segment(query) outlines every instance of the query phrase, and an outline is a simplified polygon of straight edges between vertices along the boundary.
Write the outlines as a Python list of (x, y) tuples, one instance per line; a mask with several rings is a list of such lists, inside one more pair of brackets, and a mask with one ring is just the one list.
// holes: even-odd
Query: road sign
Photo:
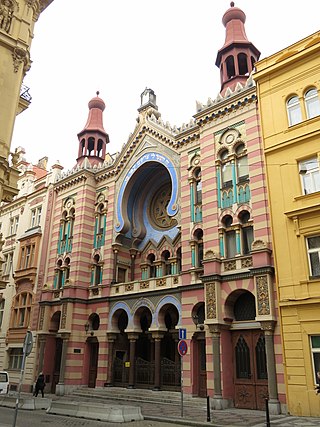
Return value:
[(33, 345), (33, 338), (32, 333), (31, 331), (27, 331), (25, 338), (23, 347), (23, 351), (27, 357), (31, 353)]
[(180, 328), (179, 331), (179, 340), (185, 340), (187, 337), (186, 329), (184, 328)]
[(180, 355), (180, 356), (184, 356), (187, 352), (188, 348), (187, 342), (184, 340), (180, 340), (178, 343), (178, 351)]

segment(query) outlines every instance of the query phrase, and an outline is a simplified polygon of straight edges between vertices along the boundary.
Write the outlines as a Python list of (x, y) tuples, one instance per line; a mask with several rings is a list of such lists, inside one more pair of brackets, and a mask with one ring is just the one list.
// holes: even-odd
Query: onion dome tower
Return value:
[(105, 131), (103, 125), (103, 112), (105, 108), (105, 103), (99, 96), (98, 90), (96, 93), (97, 96), (91, 99), (88, 104), (89, 112), (87, 122), (83, 130), (78, 134), (79, 144), (79, 149), (78, 153), (77, 164), (81, 165), (87, 158), (92, 166), (100, 164), (104, 162), (106, 153), (106, 145), (109, 141), (109, 136)]
[(233, 91), (238, 81), (244, 85), (254, 67), (255, 62), (259, 59), (260, 55), (259, 51), (252, 43), (248, 41), (245, 31), (245, 27), (246, 15), (242, 10), (234, 6), (234, 2), (230, 2), (230, 7), (225, 13), (222, 19), (222, 22), (226, 29), (226, 36), (224, 45), (218, 52), (216, 60), (216, 64), (220, 69), (221, 88), (220, 92), (223, 96), (228, 87)]

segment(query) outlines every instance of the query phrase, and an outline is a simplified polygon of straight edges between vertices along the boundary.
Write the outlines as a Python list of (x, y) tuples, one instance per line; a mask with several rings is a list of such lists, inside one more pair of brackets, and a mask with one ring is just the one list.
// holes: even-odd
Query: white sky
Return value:
[[(107, 107), (104, 112), (104, 126), (111, 139), (106, 151), (113, 153), (120, 150), (134, 129), (140, 103), (140, 95), (147, 86), (156, 92), (158, 106), (163, 120), (177, 126), (188, 122), (196, 110), (196, 100), (205, 103), (209, 97), (215, 98), (220, 89), (219, 71), (215, 64), (217, 52), (224, 44), (225, 29), (221, 21), (223, 15), (230, 5), (230, 0), (162, 0), (157, 2), (144, 0), (55, 0), (43, 13), (35, 25), (35, 35), (31, 49), (32, 66), (23, 83), (30, 87), (32, 102), (26, 111), (17, 116), (12, 143), (12, 152), (18, 145), (26, 148), (26, 160), (35, 163), (43, 156), (49, 156), (49, 168), (57, 159), (67, 170), (75, 165), (78, 149), (77, 133), (83, 129), (88, 115), (88, 103), (98, 90)], [(241, 8), (247, 16), (245, 28), (248, 39), (260, 50), (262, 59), (319, 30), (320, 30), (320, 0), (235, 0), (235, 6)]]

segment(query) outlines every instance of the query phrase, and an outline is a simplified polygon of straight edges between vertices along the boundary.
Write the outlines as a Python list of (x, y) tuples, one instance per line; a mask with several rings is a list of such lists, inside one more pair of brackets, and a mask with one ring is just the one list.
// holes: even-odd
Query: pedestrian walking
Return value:
[(40, 372), (40, 373), (37, 379), (35, 386), (34, 396), (37, 397), (39, 392), (40, 390), (43, 398), (44, 396), (45, 380), (43, 372)]

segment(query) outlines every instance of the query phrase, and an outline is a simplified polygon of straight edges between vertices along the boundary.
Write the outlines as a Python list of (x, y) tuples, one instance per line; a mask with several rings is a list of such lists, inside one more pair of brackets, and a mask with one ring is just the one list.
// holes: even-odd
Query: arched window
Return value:
[(237, 166), (237, 175), (238, 181), (243, 181), (248, 179), (249, 175), (248, 160), (244, 144), (239, 144), (241, 145), (238, 145), (235, 151), (236, 156), (237, 156), (236, 160)]
[(298, 96), (292, 96), (287, 102), (287, 109), (289, 124), (289, 126), (292, 126), (302, 121), (302, 117), (300, 104)]
[(317, 90), (313, 88), (307, 91), (304, 96), (306, 109), (307, 117), (309, 119), (317, 116), (320, 115), (320, 103)]
[(65, 283), (68, 279), (69, 282), (70, 270), (70, 258), (67, 257), (65, 260), (64, 264), (65, 276)]
[(27, 292), (23, 292), (15, 296), (14, 300), (13, 315), (11, 323), (12, 327), (22, 327), (26, 328), (29, 327), (32, 302), (32, 294)]
[(248, 75), (248, 70), (247, 55), (244, 53), (239, 53), (237, 57), (238, 59), (239, 74), (242, 75)]
[(92, 275), (92, 285), (95, 286), (96, 286), (101, 283), (102, 279), (102, 269), (100, 261), (100, 257), (97, 253), (94, 257), (94, 261)]
[(223, 150), (220, 155), (220, 159), (222, 164), (221, 169), (222, 187), (227, 187), (232, 185), (232, 165), (230, 161), (228, 161), (228, 150)]
[(225, 240), (226, 258), (230, 258), (235, 257), (236, 253), (237, 253), (236, 240), (236, 232), (235, 230), (231, 228), (233, 221), (233, 219), (231, 215), (225, 215), (222, 220), (222, 223), (225, 228), (224, 232)]
[(245, 255), (249, 254), (251, 251), (251, 246), (253, 242), (254, 238), (253, 231), (253, 227), (250, 222), (249, 224), (250, 218), (250, 214), (248, 211), (244, 210), (239, 215), (239, 219), (241, 226), (241, 252), (244, 256)]
[(55, 281), (56, 285), (55, 288), (60, 289), (63, 287), (64, 283), (64, 277), (62, 265), (62, 259), (58, 260), (56, 268), (56, 276)]
[(201, 267), (203, 266), (202, 261), (203, 263), (203, 231), (200, 229), (198, 229), (194, 234), (194, 238), (196, 242), (195, 253), (195, 267)]
[(153, 254), (149, 254), (147, 258), (149, 274), (149, 278), (153, 278), (156, 277), (156, 266), (154, 265), (155, 259), (155, 255)]
[(232, 56), (230, 56), (226, 58), (226, 62), (227, 74), (228, 79), (230, 79), (235, 76), (235, 72), (234, 57)]
[(181, 272), (182, 268), (182, 254), (181, 247), (179, 247), (176, 252), (177, 262), (177, 272), (176, 272), (177, 274)]
[(171, 275), (171, 264), (169, 260), (170, 256), (170, 252), (167, 250), (163, 252), (161, 257), (162, 261), (162, 275)]

